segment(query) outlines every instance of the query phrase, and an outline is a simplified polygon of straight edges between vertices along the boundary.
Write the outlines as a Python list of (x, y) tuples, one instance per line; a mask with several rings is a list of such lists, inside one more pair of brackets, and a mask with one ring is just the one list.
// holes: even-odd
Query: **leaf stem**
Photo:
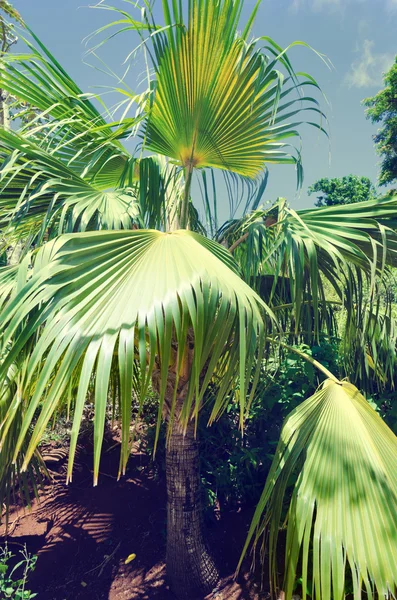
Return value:
[(330, 379), (336, 383), (341, 384), (340, 380), (327, 369), (319, 362), (312, 357), (305, 353), (299, 350), (271, 337), (267, 337), (266, 340), (272, 343), (278, 344), (289, 351), (296, 354), (311, 364), (325, 375)]
[(185, 168), (185, 184), (184, 195), (181, 206), (180, 217), (180, 221), (179, 225), (181, 229), (188, 229), (188, 218), (189, 212), (188, 210), (189, 206), (191, 186), (193, 170), (193, 166), (190, 162)]
[(242, 243), (248, 239), (249, 233), (250, 232), (247, 232), (235, 242), (232, 245), (229, 249), (229, 251), (232, 255), (234, 251), (241, 243)]

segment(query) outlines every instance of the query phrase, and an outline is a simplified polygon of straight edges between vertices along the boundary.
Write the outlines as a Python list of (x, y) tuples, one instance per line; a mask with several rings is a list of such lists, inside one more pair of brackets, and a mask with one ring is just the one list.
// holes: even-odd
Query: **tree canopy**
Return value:
[(315, 203), (316, 207), (342, 205), (376, 199), (376, 190), (369, 178), (350, 175), (340, 178), (322, 178), (309, 187), (308, 192), (309, 196), (315, 193), (319, 194)]
[(397, 55), (395, 61), (389, 71), (385, 74), (384, 79), (385, 87), (374, 96), (367, 98), (363, 101), (364, 105), (368, 107), (366, 111), (367, 118), (371, 120), (373, 124), (378, 123), (383, 124), (374, 137), (377, 151), (382, 158), (379, 180), (380, 185), (386, 185), (391, 183), (397, 179)]

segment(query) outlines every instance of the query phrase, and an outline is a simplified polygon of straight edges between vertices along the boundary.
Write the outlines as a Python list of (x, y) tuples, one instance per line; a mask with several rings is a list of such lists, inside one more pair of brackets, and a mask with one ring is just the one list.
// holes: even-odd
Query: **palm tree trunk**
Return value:
[(219, 579), (218, 571), (204, 541), (202, 530), (202, 513), (200, 483), (198, 442), (194, 434), (194, 424), (190, 423), (184, 436), (179, 424), (175, 418), (167, 449), (166, 460), (167, 494), (167, 554), (166, 558), (167, 574), (171, 588), (180, 600), (202, 598), (214, 589)]

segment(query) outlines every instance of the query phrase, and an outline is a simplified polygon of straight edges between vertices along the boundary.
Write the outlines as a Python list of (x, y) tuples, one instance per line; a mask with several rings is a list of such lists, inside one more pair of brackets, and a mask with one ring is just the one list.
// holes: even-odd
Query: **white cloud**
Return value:
[(291, 8), (295, 11), (299, 10), (304, 6), (308, 6), (314, 10), (317, 11), (327, 8), (333, 10), (337, 10), (341, 8), (344, 4), (342, 0), (292, 0)]
[[(347, 7), (347, 5), (351, 3), (363, 2), (366, 0), (291, 0), (290, 6), (293, 11), (297, 11), (305, 7), (313, 10), (317, 12), (324, 10), (331, 12), (343, 13)], [(392, 2), (397, 4), (397, 0), (386, 0)]]
[(290, 9), (295, 12), (303, 8), (308, 8), (318, 12), (326, 9), (329, 12), (335, 12), (344, 13), (345, 9), (351, 4), (364, 3), (371, 4), (374, 2), (378, 3), (379, 8), (385, 9), (389, 11), (397, 11), (397, 0), (290, 0)]
[(360, 57), (352, 63), (349, 71), (345, 77), (345, 82), (351, 87), (355, 87), (360, 88), (381, 86), (383, 73), (387, 71), (394, 62), (394, 55), (387, 53), (378, 53), (374, 52), (374, 42), (366, 38), (356, 51), (360, 54)]

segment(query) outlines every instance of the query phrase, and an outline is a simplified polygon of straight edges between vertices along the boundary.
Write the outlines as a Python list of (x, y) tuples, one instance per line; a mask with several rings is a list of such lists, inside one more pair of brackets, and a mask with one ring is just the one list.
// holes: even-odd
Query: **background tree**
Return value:
[(382, 125), (374, 139), (378, 153), (382, 158), (379, 180), (380, 185), (385, 185), (391, 183), (397, 179), (397, 55), (395, 61), (390, 69), (384, 76), (385, 87), (374, 96), (367, 98), (363, 101), (364, 105), (368, 107), (366, 111), (367, 118), (375, 124), (381, 123)]
[(377, 195), (376, 190), (369, 178), (365, 177), (361, 177), (354, 175), (349, 175), (341, 178), (322, 178), (309, 187), (308, 192), (309, 196), (315, 193), (319, 194), (315, 203), (316, 207), (343, 205), (375, 199)]

